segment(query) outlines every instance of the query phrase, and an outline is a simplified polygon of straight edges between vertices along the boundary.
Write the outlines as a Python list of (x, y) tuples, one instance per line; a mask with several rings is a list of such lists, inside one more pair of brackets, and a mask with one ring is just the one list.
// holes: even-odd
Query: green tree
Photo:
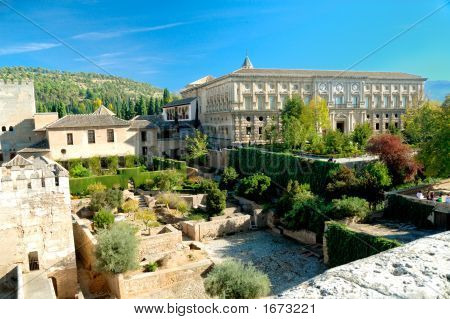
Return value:
[(208, 145), (208, 136), (200, 131), (195, 129), (194, 136), (190, 136), (186, 137), (186, 149), (187, 155), (186, 157), (188, 161), (194, 161), (202, 165), (206, 163), (208, 151), (207, 147)]
[(388, 189), (392, 184), (392, 179), (390, 175), (387, 167), (384, 163), (380, 161), (376, 161), (368, 164), (362, 170), (359, 177), (360, 191), (360, 196), (366, 198), (369, 202), (373, 208), (384, 199), (384, 191)]
[(357, 124), (354, 129), (354, 130), (351, 135), (351, 140), (355, 143), (362, 149), (367, 145), (367, 141), (368, 141), (372, 134), (372, 129), (369, 123), (365, 123), (361, 124)]
[(221, 215), (226, 207), (226, 200), (227, 192), (225, 191), (221, 191), (221, 190), (217, 188), (212, 188), (214, 189), (209, 190), (206, 197), (206, 213), (210, 216), (212, 216)]
[(227, 166), (224, 170), (223, 174), (222, 174), (220, 183), (222, 187), (230, 190), (233, 189), (236, 184), (239, 175), (236, 171), (233, 166)]
[(114, 273), (114, 274), (123, 273), (130, 270), (136, 269), (138, 266), (138, 241), (135, 234), (137, 229), (124, 222), (118, 222), (120, 223), (115, 223), (108, 229), (100, 231), (100, 232), (97, 238), (97, 245), (95, 250), (96, 262), (96, 269), (101, 272)]
[(271, 178), (261, 173), (257, 173), (250, 176), (243, 178), (240, 182), (238, 186), (238, 191), (239, 195), (248, 198), (252, 200), (259, 201), (263, 200), (265, 198), (266, 192), (269, 188), (271, 184)]
[(305, 106), (305, 111), (301, 114), (300, 118), (301, 118), (304, 126), (311, 132), (319, 133), (323, 130), (329, 129), (331, 126), (329, 118), (329, 111), (326, 100), (319, 97), (316, 97), (310, 101), (308, 105)]
[(163, 91), (163, 105), (165, 105), (171, 101), (171, 96), (169, 91), (166, 87)]

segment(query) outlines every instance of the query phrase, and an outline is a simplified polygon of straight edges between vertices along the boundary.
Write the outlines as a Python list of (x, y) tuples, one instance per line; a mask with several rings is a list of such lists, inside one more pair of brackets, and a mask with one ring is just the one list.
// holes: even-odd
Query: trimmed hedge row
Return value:
[(187, 165), (185, 161), (181, 161), (170, 159), (158, 157), (153, 157), (152, 160), (154, 170), (158, 170), (173, 169), (180, 170), (185, 172), (187, 169)]
[(273, 181), (282, 186), (286, 186), (289, 180), (296, 180), (302, 183), (306, 183), (310, 184), (311, 190), (316, 193), (323, 193), (327, 183), (330, 171), (337, 168), (341, 165), (330, 162), (307, 160), (291, 154), (270, 152), (255, 148), (242, 148), (229, 150), (229, 165), (234, 167), (237, 171), (244, 175), (250, 175), (259, 172), (261, 172), (270, 177)]
[(428, 218), (432, 213), (434, 209), (434, 205), (430, 205), (425, 202), (418, 202), (418, 201), (406, 198), (404, 196), (397, 194), (389, 194), (387, 197), (387, 207), (385, 208), (384, 217), (411, 223), (421, 228), (433, 228), (433, 224)]
[(77, 195), (81, 195), (86, 194), (87, 186), (94, 183), (101, 183), (108, 188), (112, 188), (113, 186), (120, 185), (120, 188), (127, 189), (129, 180), (133, 180), (135, 187), (139, 187), (145, 183), (149, 179), (153, 179), (157, 175), (161, 173), (160, 171), (144, 171), (139, 167), (135, 168), (118, 169), (118, 175), (109, 175), (95, 176), (79, 178), (70, 178), (69, 182), (71, 194)]
[(402, 244), (397, 241), (388, 239), (386, 238), (353, 231), (344, 225), (337, 222), (327, 222), (326, 227), (325, 236), (327, 244), (327, 249), (330, 267), (335, 267), (341, 265), (360, 259), (365, 258), (383, 251), (400, 246)]

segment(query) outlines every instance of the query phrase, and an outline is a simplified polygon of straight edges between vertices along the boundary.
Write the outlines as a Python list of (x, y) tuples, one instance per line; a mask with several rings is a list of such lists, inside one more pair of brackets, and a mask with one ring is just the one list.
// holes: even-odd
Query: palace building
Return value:
[(189, 84), (180, 92), (183, 98), (198, 98), (199, 118), (205, 131), (215, 143), (217, 147), (255, 143), (264, 143), (263, 131), (266, 125), (273, 124), (280, 126), (280, 114), (285, 100), (296, 94), (306, 103), (315, 98), (319, 97), (327, 101), (332, 128), (347, 133), (352, 131), (356, 124), (369, 122), (375, 132), (386, 132), (390, 124), (400, 128), (402, 124), (401, 116), (408, 105), (424, 98), (424, 78), (420, 76), (396, 72), (373, 72), (284, 69), (264, 69), (254, 68), (248, 56), (238, 70), (217, 78), (207, 76)]

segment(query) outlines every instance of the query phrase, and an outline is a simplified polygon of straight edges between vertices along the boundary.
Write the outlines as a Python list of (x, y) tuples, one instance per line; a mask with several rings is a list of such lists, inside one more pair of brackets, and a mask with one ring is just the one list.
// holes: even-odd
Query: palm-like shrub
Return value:
[(96, 262), (96, 268), (98, 271), (112, 273), (123, 273), (130, 270), (136, 269), (138, 266), (138, 241), (135, 235), (137, 229), (124, 222), (114, 223), (110, 228), (100, 232), (97, 239), (98, 242), (95, 250)]
[(253, 299), (267, 296), (270, 292), (270, 281), (267, 275), (258, 270), (252, 264), (245, 264), (239, 261), (228, 260), (218, 265), (214, 266), (213, 270), (209, 273), (204, 283), (206, 292), (211, 296), (226, 299)]

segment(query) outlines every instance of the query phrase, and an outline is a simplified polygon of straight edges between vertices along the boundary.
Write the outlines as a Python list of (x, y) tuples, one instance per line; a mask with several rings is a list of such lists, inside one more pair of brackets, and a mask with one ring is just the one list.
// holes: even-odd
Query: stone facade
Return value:
[(202, 125), (206, 132), (218, 146), (224, 146), (251, 143), (264, 143), (263, 135), (264, 127), (271, 124), (280, 127), (280, 112), (286, 99), (298, 94), (306, 102), (318, 97), (327, 100), (332, 128), (351, 133), (357, 123), (369, 122), (375, 132), (386, 132), (390, 123), (398, 127), (402, 126), (401, 115), (405, 112), (405, 108), (424, 97), (424, 78), (410, 74), (389, 72), (320, 71), (275, 69), (254, 69), (247, 57), (242, 68), (216, 79), (207, 77), (187, 85), (181, 93), (183, 97), (197, 97)]
[(70, 205), (69, 180), (67, 171), (59, 165), (43, 157), (32, 157), (26, 160), (18, 154), (13, 160), (2, 165), (0, 172), (0, 237), (2, 241), (0, 248), (0, 274), (4, 273), (16, 265), (21, 265), (24, 273), (37, 271), (52, 279), (59, 298), (73, 298), (77, 292), (77, 277)]

